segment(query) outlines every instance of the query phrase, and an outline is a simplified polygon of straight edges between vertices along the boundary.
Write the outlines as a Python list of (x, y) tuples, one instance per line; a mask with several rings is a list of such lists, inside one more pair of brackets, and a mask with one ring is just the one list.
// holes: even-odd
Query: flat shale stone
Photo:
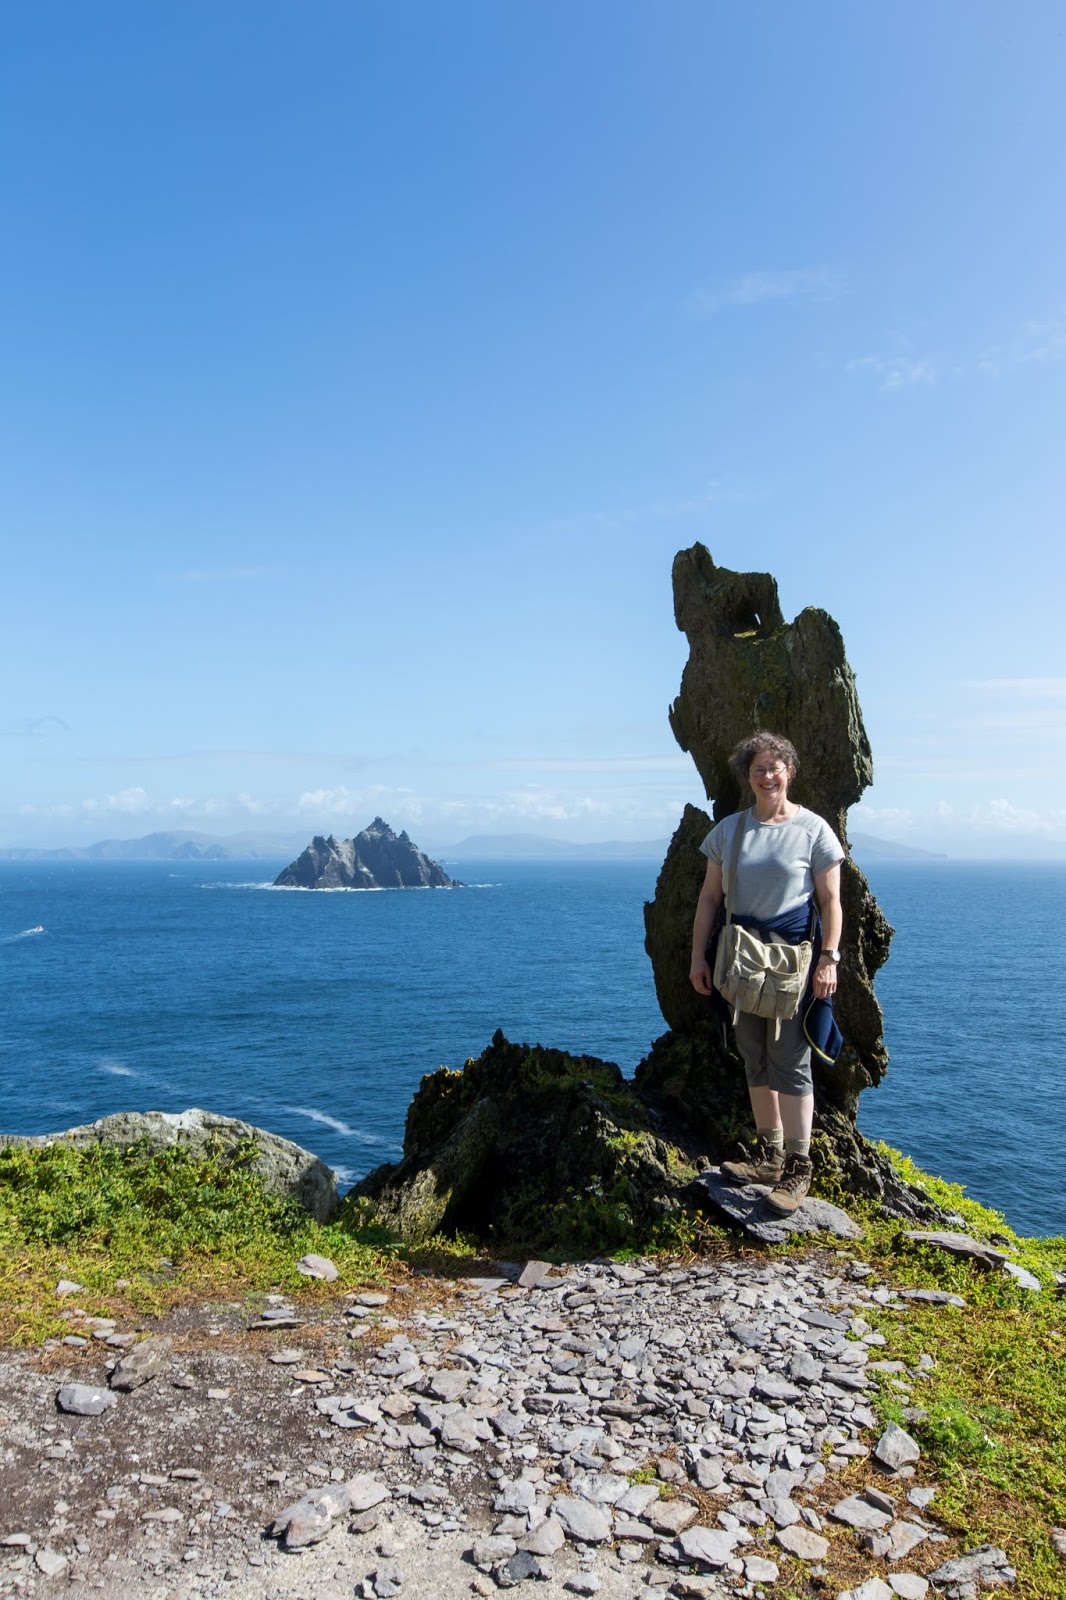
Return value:
[(568, 1536), (577, 1541), (587, 1543), (603, 1543), (611, 1537), (611, 1519), (602, 1510), (585, 1500), (562, 1494), (554, 1500), (552, 1510)]
[(711, 1568), (722, 1568), (732, 1560), (735, 1546), (739, 1537), (735, 1532), (698, 1525), (682, 1531), (677, 1541), (677, 1547), (684, 1560)]
[(518, 1549), (515, 1539), (507, 1536), (493, 1535), (478, 1540), (474, 1543), (471, 1554), (473, 1563), (483, 1571), (488, 1571), (498, 1563), (508, 1560)]
[(301, 1275), (311, 1278), (329, 1282), (335, 1281), (339, 1275), (336, 1265), (328, 1258), (313, 1253), (309, 1253), (300, 1258), (296, 1263), (296, 1269)]
[(975, 1583), (980, 1587), (991, 1588), (1009, 1586), (1016, 1581), (1016, 1573), (1010, 1565), (1005, 1552), (1000, 1548), (988, 1545), (982, 1545), (944, 1563), (928, 1575), (933, 1584), (942, 1587)]
[(863, 1582), (859, 1587), (844, 1591), (838, 1596), (838, 1600), (894, 1600), (893, 1592), (889, 1585), (877, 1575)]
[(906, 1520), (901, 1520), (882, 1530), (863, 1534), (861, 1540), (862, 1546), (875, 1556), (893, 1563), (904, 1559), (929, 1536), (927, 1530)]
[(1004, 1252), (962, 1233), (936, 1230), (907, 1230), (903, 1237), (915, 1242), (927, 1244), (951, 1254), (974, 1260), (987, 1267), (1000, 1267), (1009, 1259)]
[(724, 1181), (716, 1168), (700, 1174), (693, 1185), (701, 1188), (712, 1205), (754, 1237), (766, 1243), (778, 1243), (795, 1233), (826, 1232), (841, 1238), (852, 1239), (861, 1237), (861, 1228), (843, 1209), (816, 1197), (808, 1196), (791, 1216), (784, 1218), (775, 1217), (765, 1206), (766, 1189), (753, 1186), (735, 1188)]
[(34, 1558), (36, 1566), (45, 1577), (58, 1577), (68, 1566), (67, 1557), (51, 1548), (45, 1547), (37, 1551)]
[(694, 1523), (698, 1515), (698, 1509), (692, 1502), (679, 1497), (668, 1500), (659, 1500), (649, 1505), (642, 1515), (642, 1519), (660, 1535), (677, 1535)]
[(830, 1543), (824, 1538), (803, 1525), (797, 1524), (778, 1531), (775, 1537), (778, 1544), (790, 1554), (807, 1561), (823, 1561), (828, 1552)]
[(892, 1519), (891, 1514), (881, 1510), (874, 1506), (861, 1495), (852, 1495), (838, 1503), (829, 1510), (829, 1517), (860, 1530), (877, 1530), (886, 1526)]
[(533, 1288), (542, 1282), (552, 1272), (552, 1263), (539, 1260), (530, 1260), (524, 1267), (517, 1280), (518, 1286), (522, 1288)]
[(554, 1517), (549, 1515), (531, 1531), (519, 1538), (519, 1548), (526, 1550), (539, 1557), (550, 1557), (558, 1552), (565, 1543), (565, 1533), (559, 1521)]
[(768, 1584), (777, 1582), (780, 1574), (777, 1564), (763, 1556), (751, 1555), (743, 1558), (745, 1580), (750, 1583)]
[(924, 1600), (929, 1590), (929, 1583), (925, 1578), (917, 1574), (910, 1573), (890, 1574), (889, 1585), (894, 1596), (898, 1596), (900, 1600)]

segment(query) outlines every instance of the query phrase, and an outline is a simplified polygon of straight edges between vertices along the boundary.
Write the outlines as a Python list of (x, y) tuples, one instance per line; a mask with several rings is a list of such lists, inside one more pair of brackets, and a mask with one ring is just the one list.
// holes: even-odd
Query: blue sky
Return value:
[(6, 381), (0, 394), (0, 496), (4, 533), (0, 844), (69, 844), (169, 827), (354, 832), (377, 812), (434, 848), (474, 832), (538, 831), (576, 839), (662, 837), (702, 787), (665, 720), (685, 657), (669, 594), (672, 554), (700, 538), (721, 565), (776, 574), (786, 615), (820, 604), (841, 623), (874, 749), (877, 778), (852, 827), (965, 855), (1066, 854), (1066, 668), (1062, 646), (1066, 233), (1064, 195), (1066, 18), (1058, 3), (727, 4), (457, 0), (372, 6), (356, 0), (39, 4), (8, 16), (0, 72), (0, 305)]

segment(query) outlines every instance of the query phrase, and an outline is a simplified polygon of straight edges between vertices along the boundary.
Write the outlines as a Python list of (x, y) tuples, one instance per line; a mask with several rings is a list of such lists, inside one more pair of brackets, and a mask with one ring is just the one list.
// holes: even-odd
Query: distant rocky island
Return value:
[(413, 842), (405, 831), (397, 835), (382, 818), (378, 817), (354, 838), (339, 841), (333, 836), (315, 836), (307, 847), (274, 881), (274, 887), (321, 889), (352, 888), (365, 889), (447, 887), (462, 886)]

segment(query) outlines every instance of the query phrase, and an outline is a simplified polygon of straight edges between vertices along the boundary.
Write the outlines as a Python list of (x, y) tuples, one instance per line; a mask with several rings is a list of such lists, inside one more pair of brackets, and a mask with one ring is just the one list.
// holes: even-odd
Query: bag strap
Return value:
[(739, 814), (737, 824), (734, 829), (728, 866), (724, 886), (724, 891), (726, 910), (726, 925), (731, 924), (736, 875), (743, 835), (746, 829), (750, 810)]

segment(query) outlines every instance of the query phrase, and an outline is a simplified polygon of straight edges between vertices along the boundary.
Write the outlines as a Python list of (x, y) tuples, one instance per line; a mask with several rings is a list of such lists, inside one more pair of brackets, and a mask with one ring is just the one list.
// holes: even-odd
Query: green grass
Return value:
[(1041, 1293), (1021, 1289), (1012, 1278), (904, 1238), (907, 1229), (867, 1208), (861, 1218), (867, 1234), (853, 1253), (874, 1267), (884, 1282), (899, 1287), (932, 1287), (956, 1293), (966, 1301), (965, 1309), (931, 1307), (911, 1300), (904, 1311), (864, 1312), (889, 1338), (884, 1354), (915, 1368), (923, 1352), (934, 1359), (928, 1376), (913, 1382), (910, 1404), (922, 1406), (928, 1414), (917, 1424), (903, 1421), (904, 1399), (886, 1383), (874, 1404), (883, 1421), (895, 1420), (910, 1431), (922, 1448), (921, 1476), (939, 1487), (932, 1512), (939, 1524), (970, 1547), (985, 1542), (1004, 1548), (1019, 1574), (1014, 1600), (1066, 1600), (1066, 1566), (1050, 1545), (1049, 1530), (1066, 1522), (1066, 1303), (1058, 1295), (1053, 1271), (1066, 1269), (1066, 1238), (1030, 1239), (1016, 1235), (1002, 1216), (970, 1199), (960, 1188), (922, 1173), (898, 1153), (888, 1152), (900, 1171), (946, 1209), (957, 1211), (977, 1238), (999, 1235), (1010, 1244), (1009, 1256), (1041, 1279)]
[(398, 1252), (355, 1205), (346, 1207), (335, 1224), (316, 1224), (297, 1203), (268, 1193), (251, 1167), (256, 1147), (249, 1142), (225, 1157), (219, 1153), (197, 1161), (177, 1147), (152, 1154), (145, 1144), (79, 1150), (67, 1145), (0, 1150), (0, 1336), (13, 1343), (32, 1343), (65, 1330), (54, 1286), (63, 1276), (85, 1287), (77, 1302), (100, 1312), (116, 1307), (155, 1313), (182, 1299), (232, 1296), (270, 1287), (316, 1293), (295, 1268), (296, 1260), (311, 1251), (333, 1258), (345, 1284), (382, 1279)]

